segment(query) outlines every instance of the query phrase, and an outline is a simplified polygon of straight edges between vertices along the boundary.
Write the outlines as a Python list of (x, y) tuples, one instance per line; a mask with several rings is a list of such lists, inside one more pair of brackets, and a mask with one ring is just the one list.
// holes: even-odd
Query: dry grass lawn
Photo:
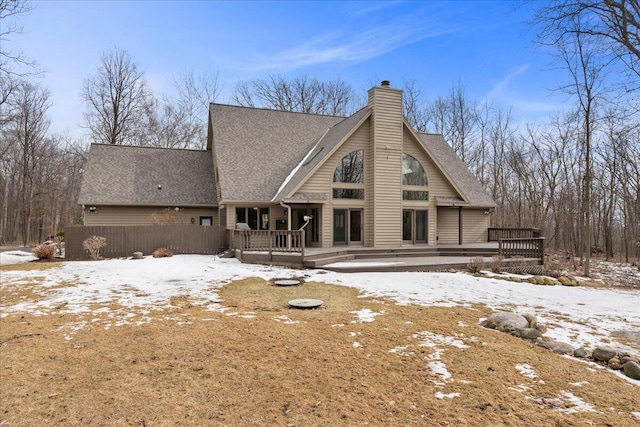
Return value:
[[(445, 308), (396, 305), (388, 301), (360, 298), (354, 289), (308, 282), (298, 287), (279, 287), (260, 279), (248, 279), (232, 283), (219, 292), (228, 312), (212, 312), (191, 304), (187, 297), (172, 299), (172, 309), (150, 313), (153, 322), (104, 328), (109, 312), (86, 316), (65, 314), (42, 316), (10, 314), (0, 320), (0, 423), (1, 427), (50, 425), (169, 426), (248, 426), (261, 425), (288, 426), (632, 426), (640, 423), (630, 412), (640, 411), (640, 388), (609, 373), (573, 359), (560, 357), (519, 339), (478, 326), (478, 319), (489, 315), (487, 308)], [(420, 345), (428, 332), (447, 337), (455, 336), (469, 346), (463, 349), (441, 343), (435, 348)], [(321, 298), (326, 304), (317, 310), (295, 310), (287, 307), (288, 300), (304, 297)], [(27, 285), (20, 291), (2, 289), (0, 304), (37, 297)], [(452, 378), (446, 381), (426, 368), (437, 349)], [(593, 411), (571, 411), (574, 405), (556, 399), (568, 391), (593, 407)], [(380, 313), (372, 322), (362, 323), (354, 312), (367, 308)], [(528, 378), (517, 371), (515, 364), (531, 365), (539, 378)], [(448, 395), (459, 393), (457, 397), (436, 398), (437, 392)], [(82, 325), (67, 340), (71, 326)]]

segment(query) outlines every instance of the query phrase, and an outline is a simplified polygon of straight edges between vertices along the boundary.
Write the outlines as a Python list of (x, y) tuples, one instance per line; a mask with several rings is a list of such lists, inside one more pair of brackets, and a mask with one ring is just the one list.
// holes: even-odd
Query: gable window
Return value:
[(358, 150), (350, 153), (343, 157), (338, 164), (334, 172), (333, 182), (338, 183), (343, 183), (362, 184), (364, 181), (364, 172), (363, 168), (364, 150)]
[(426, 173), (423, 167), (417, 159), (407, 153), (403, 153), (402, 170), (402, 182), (403, 188), (402, 194), (403, 200), (418, 201), (429, 201), (428, 181)]
[(334, 182), (332, 195), (334, 199), (364, 199), (364, 150), (356, 150), (344, 156), (338, 163), (334, 172), (333, 181)]

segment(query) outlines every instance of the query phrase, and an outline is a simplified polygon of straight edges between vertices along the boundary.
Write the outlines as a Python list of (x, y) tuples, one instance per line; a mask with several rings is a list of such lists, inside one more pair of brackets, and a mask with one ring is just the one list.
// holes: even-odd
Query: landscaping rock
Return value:
[(545, 277), (543, 280), (543, 284), (548, 286), (552, 286), (556, 285), (556, 281), (548, 277)]
[(610, 347), (602, 346), (596, 348), (593, 352), (592, 356), (594, 360), (599, 361), (607, 362), (615, 356), (617, 355), (617, 350)]
[(537, 329), (533, 328), (521, 328), (513, 331), (512, 334), (513, 335), (520, 338), (528, 340), (535, 340), (541, 337), (542, 337), (542, 333)]
[(515, 313), (503, 312), (498, 312), (490, 315), (487, 319), (482, 322), (482, 326), (487, 328), (499, 330), (500, 331), (509, 333), (517, 329), (527, 328), (529, 324), (528, 320), (523, 316)]
[(640, 364), (636, 362), (632, 361), (627, 361), (622, 367), (623, 372), (626, 376), (635, 380), (640, 380)]
[(619, 358), (617, 357), (612, 357), (608, 362), (608, 367), (611, 369), (615, 370), (619, 370), (622, 368), (622, 364)]
[(143, 259), (144, 257), (142, 252), (133, 252), (132, 259)]
[(538, 324), (536, 316), (532, 314), (525, 314), (521, 315), (528, 321), (528, 327), (531, 328), (537, 328)]
[(581, 347), (575, 350), (574, 351), (573, 356), (577, 358), (585, 358), (587, 357), (587, 353), (585, 349)]
[(568, 354), (573, 354), (574, 348), (570, 344), (558, 341), (541, 341), (538, 345), (542, 347), (550, 350), (557, 354), (565, 355)]
[(511, 280), (512, 281), (516, 283), (521, 283), (522, 281), (522, 279), (518, 277), (512, 277)]
[(558, 281), (561, 285), (566, 286), (577, 286), (577, 281), (576, 283), (575, 279), (573, 280), (568, 277), (564, 276), (560, 276), (559, 278), (558, 276)]
[(629, 361), (633, 361), (637, 363), (640, 363), (640, 359), (637, 357), (629, 355), (621, 355), (620, 358), (622, 364), (624, 365), (625, 363)]

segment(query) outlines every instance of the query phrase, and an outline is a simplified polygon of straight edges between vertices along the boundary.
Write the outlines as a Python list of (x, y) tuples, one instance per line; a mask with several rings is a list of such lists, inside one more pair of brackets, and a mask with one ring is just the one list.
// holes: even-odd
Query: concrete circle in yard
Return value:
[(278, 286), (295, 286), (300, 284), (300, 281), (298, 280), (288, 279), (284, 279), (282, 280), (277, 280), (273, 283)]
[(315, 308), (320, 306), (323, 304), (323, 300), (313, 299), (297, 299), (293, 300), (290, 300), (289, 303), (290, 306), (296, 308), (302, 309), (306, 309)]

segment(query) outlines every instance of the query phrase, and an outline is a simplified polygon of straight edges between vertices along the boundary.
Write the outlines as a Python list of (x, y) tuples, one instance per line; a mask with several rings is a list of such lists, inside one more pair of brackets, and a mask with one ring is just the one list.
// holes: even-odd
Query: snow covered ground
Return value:
[[(179, 255), (169, 258), (146, 258), (142, 260), (119, 259), (62, 263), (61, 267), (44, 271), (2, 271), (1, 286), (6, 287), (27, 283), (30, 277), (44, 277), (34, 291), (43, 295), (42, 299), (2, 307), (2, 316), (15, 312), (46, 314), (54, 309), (58, 312), (90, 313), (98, 303), (103, 311), (109, 303), (114, 302), (131, 312), (145, 314), (170, 306), (170, 297), (187, 296), (197, 304), (202, 304), (213, 310), (225, 310), (218, 298), (217, 289), (232, 281), (254, 276), (267, 279), (303, 276), (308, 280), (354, 287), (362, 291), (363, 295), (389, 298), (400, 304), (411, 303), (428, 306), (468, 306), (477, 302), (493, 309), (536, 314), (540, 322), (549, 328), (546, 335), (579, 346), (591, 348), (609, 341), (615, 343), (614, 331), (640, 331), (640, 291), (631, 289), (543, 286), (470, 276), (464, 273), (337, 273), (318, 270), (296, 270), (270, 266), (243, 264), (234, 259), (221, 259), (215, 256)], [(634, 350), (634, 354), (640, 351), (640, 343)], [(8, 255), (3, 253), (2, 263)], [(120, 317), (119, 322), (127, 322)]]

